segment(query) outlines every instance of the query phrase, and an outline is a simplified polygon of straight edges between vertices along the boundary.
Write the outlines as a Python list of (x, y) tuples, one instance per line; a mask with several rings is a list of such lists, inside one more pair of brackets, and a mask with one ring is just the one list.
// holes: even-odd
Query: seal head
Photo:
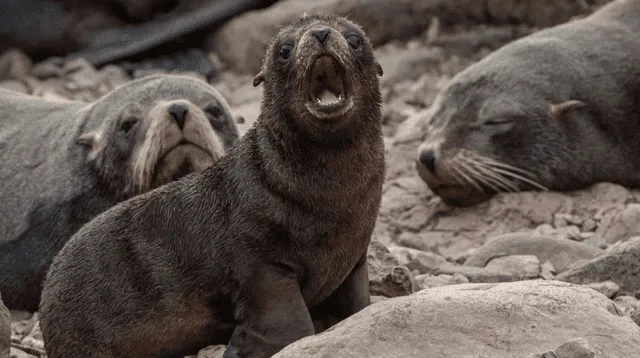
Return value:
[(254, 79), (254, 87), (265, 81), (264, 101), (262, 109), (273, 113), (266, 113), (265, 118), (283, 118), (289, 126), (299, 128), (314, 140), (324, 141), (327, 134), (334, 136), (353, 135), (366, 126), (366, 123), (350, 123), (354, 121), (365, 122), (366, 112), (375, 113), (380, 102), (380, 95), (376, 75), (382, 75), (382, 67), (375, 59), (370, 42), (360, 27), (341, 18), (327, 15), (304, 16), (281, 31), (271, 43), (265, 57), (263, 69)]
[(161, 78), (154, 76), (143, 83), (134, 83), (135, 93), (127, 90), (126, 85), (95, 104), (89, 113), (89, 121), (102, 119), (99, 127), (80, 136), (76, 142), (88, 148), (87, 159), (103, 182), (125, 198), (142, 193), (182, 177), (187, 174), (202, 170), (213, 164), (238, 137), (238, 131), (228, 105), (222, 96), (212, 87), (203, 82), (180, 76), (165, 76)]
[(420, 175), (430, 188), (448, 204), (459, 206), (471, 205), (487, 199), (497, 192), (512, 192), (528, 190), (554, 190), (565, 191), (581, 189), (598, 182), (611, 182), (630, 187), (640, 186), (640, 142), (637, 135), (638, 125), (640, 70), (636, 60), (640, 55), (640, 43), (638, 39), (640, 7), (635, 1), (613, 1), (588, 17), (543, 30), (508, 44), (456, 75), (448, 86), (438, 95), (427, 115), (426, 136), (416, 155), (417, 168)]

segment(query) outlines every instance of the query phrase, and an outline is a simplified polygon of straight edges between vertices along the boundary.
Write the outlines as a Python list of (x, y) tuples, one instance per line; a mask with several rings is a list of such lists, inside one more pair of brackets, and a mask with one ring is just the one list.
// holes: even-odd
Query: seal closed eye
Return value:
[(373, 55), (372, 45), (358, 26), (342, 17), (328, 16), (306, 16), (281, 30), (265, 54), (263, 68), (252, 83), (264, 86), (260, 117), (251, 129), (214, 166), (119, 204), (99, 216), (79, 230), (54, 260), (45, 283), (39, 314), (48, 357), (182, 357), (212, 344), (227, 344), (226, 357), (270, 357), (291, 342), (323, 330), (367, 306), (370, 301), (366, 253), (378, 213), (385, 172), (379, 80), (382, 70)]

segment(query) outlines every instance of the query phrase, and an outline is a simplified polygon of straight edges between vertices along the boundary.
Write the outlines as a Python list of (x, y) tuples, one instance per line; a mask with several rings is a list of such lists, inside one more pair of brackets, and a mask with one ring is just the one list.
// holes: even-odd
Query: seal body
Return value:
[(631, 0), (614, 0), (586, 18), (543, 30), (506, 45), (455, 76), (447, 87), (436, 97), (427, 120), (427, 136), (417, 152), (417, 169), (429, 187), (447, 203), (453, 205), (470, 205), (485, 200), (497, 192), (528, 190), (574, 190), (605, 181), (632, 187), (640, 186), (640, 138), (636, 134), (640, 129), (640, 2)]
[(263, 71), (254, 79), (254, 86), (265, 82), (261, 113), (256, 123), (214, 166), (116, 205), (80, 229), (55, 259), (45, 281), (40, 309), (42, 330), (48, 357), (181, 357), (212, 344), (229, 344), (224, 357), (269, 357), (293, 341), (323, 329), (370, 304), (366, 254), (379, 208), (385, 169), (378, 75), (382, 74), (367, 38), (359, 27), (345, 19), (332, 16), (308, 16), (283, 29), (267, 50)]
[(117, 203), (210, 165), (238, 138), (238, 131), (225, 101), (215, 89), (202, 81), (180, 76), (153, 76), (134, 81), (115, 90), (93, 103), (49, 101), (4, 90), (0, 92), (0, 203), (0, 291), (7, 306), (14, 309), (36, 310), (40, 300), (41, 286), (51, 260), (78, 229), (96, 215)]

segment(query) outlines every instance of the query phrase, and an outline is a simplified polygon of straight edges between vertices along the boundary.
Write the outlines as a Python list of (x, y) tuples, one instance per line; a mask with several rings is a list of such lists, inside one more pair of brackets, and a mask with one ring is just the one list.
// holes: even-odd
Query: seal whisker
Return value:
[[(465, 164), (466, 163), (462, 162), (456, 160), (455, 164), (453, 165), (453, 169), (460, 175), (464, 178), (471, 184), (476, 187), (479, 191), (484, 192), (484, 190), (481, 185), (478, 184), (476, 180), (472, 177), (470, 173), (468, 173), (469, 169)], [(466, 170), (467, 172), (464, 171)]]
[(519, 168), (494, 159), (492, 158), (481, 156), (477, 156), (479, 161), (481, 161), (493, 166), (503, 167), (503, 168), (512, 170), (520, 173), (526, 175), (531, 176), (533, 180), (537, 176), (531, 172), (524, 169)]
[(550, 190), (541, 184), (535, 181), (517, 174), (509, 171), (497, 168), (491, 168), (496, 172), (505, 175), (529, 184), (543, 191), (547, 191)]
[(487, 163), (477, 162), (472, 163), (476, 166), (476, 169), (480, 171), (485, 175), (492, 178), (496, 183), (500, 183), (500, 186), (506, 190), (504, 191), (511, 192), (516, 192), (520, 191), (515, 182), (511, 179), (499, 173), (495, 172), (494, 168), (491, 167), (486, 164)]
[(481, 169), (473, 166), (474, 163), (467, 162), (468, 166), (473, 168), (476, 174), (478, 179), (480, 180), (486, 185), (490, 187), (497, 192), (502, 191), (498, 189), (500, 188), (506, 191), (511, 191), (509, 187), (504, 183), (494, 176), (487, 175), (487, 171), (478, 171)]

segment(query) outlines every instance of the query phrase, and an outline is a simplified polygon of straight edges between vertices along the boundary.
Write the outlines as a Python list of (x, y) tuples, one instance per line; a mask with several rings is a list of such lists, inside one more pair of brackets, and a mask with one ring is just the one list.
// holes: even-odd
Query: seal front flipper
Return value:
[(370, 304), (370, 295), (368, 273), (368, 265), (365, 253), (357, 263), (351, 272), (334, 292), (318, 306), (311, 308), (311, 314), (314, 324), (316, 333), (319, 333), (334, 325), (366, 307)]
[(224, 355), (225, 358), (255, 358), (270, 357), (289, 344), (301, 338), (315, 334), (311, 317), (301, 293), (297, 277), (281, 268), (271, 266), (260, 268), (251, 275), (246, 276), (246, 284), (242, 285), (236, 301), (235, 313), (237, 324)]

